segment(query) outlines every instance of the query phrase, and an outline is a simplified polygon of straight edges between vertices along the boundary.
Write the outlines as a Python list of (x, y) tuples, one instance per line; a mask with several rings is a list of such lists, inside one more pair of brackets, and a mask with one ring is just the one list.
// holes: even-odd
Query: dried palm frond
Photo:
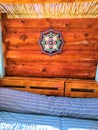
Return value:
[(45, 3), (43, 4), (52, 3), (59, 3), (72, 2), (92, 2), (90, 1), (94, 2), (98, 2), (98, 0), (50, 0), (52, 1), (48, 0), (0, 0), (0, 2), (8, 3), (15, 4), (36, 4), (34, 3), (40, 4), (38, 3), (42, 4)]
[(8, 18), (97, 18), (98, 16), (98, 2), (74, 2), (72, 3), (71, 1), (71, 3), (49, 4), (0, 4), (0, 13), (7, 13)]

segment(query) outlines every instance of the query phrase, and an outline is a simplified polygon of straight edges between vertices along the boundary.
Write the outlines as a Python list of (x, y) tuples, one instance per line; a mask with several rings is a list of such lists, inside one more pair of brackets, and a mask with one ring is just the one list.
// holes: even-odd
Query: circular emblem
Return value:
[(41, 37), (39, 43), (43, 52), (49, 55), (53, 55), (57, 53), (60, 53), (64, 42), (63, 41), (62, 34), (59, 32), (51, 29), (49, 30), (48, 30), (44, 32), (41, 33)]

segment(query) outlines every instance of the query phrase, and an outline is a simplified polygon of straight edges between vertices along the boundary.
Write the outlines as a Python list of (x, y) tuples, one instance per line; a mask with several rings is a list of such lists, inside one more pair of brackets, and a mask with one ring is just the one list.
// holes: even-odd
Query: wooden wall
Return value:
[[(93, 19), (88, 18), (90, 19), (2, 19), (3, 35), (4, 59), (5, 59), (5, 72), (6, 76), (25, 76), (44, 77), (52, 77), (83, 78), (89, 78), (93, 79), (95, 78), (97, 62), (98, 62), (98, 20), (97, 18)], [(61, 31), (63, 36), (64, 42), (65, 42), (63, 48), (62, 52), (53, 56), (45, 55), (47, 54), (42, 53), (41, 49), (38, 43), (40, 37), (40, 33), (47, 30), (51, 28), (51, 27), (55, 30)]]

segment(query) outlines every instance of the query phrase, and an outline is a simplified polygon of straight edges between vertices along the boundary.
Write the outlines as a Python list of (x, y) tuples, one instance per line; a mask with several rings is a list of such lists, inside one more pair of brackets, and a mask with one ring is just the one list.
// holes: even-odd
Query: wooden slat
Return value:
[(7, 77), (8, 76), (31, 76), (35, 77), (33, 76), (40, 77), (63, 77), (80, 78), (94, 78), (95, 76), (96, 68), (96, 64), (91, 62), (92, 63), (86, 62), (87, 63), (83, 62), (85, 63), (79, 62), (61, 62), (57, 61), (59, 62), (54, 61), (54, 62), (49, 61), (43, 62), (38, 61), (36, 62), (30, 62), (30, 64), (27, 62), (22, 63), (21, 61), (19, 65), (19, 63), (15, 65), (15, 64), (8, 63), (10, 64), (8, 65), (7, 65), (5, 69)]
[(25, 86), (26, 85), (25, 80), (21, 80), (17, 79), (14, 78), (13, 80), (9, 79), (4, 78), (6, 79), (1, 79), (0, 81), (0, 85), (3, 86), (3, 85), (7, 86), (11, 87), (9, 86), (15, 86), (13, 87), (18, 86)]
[[(70, 40), (67, 38), (65, 38), (66, 40), (65, 44), (64, 42), (63, 50), (66, 51), (98, 51), (98, 43), (97, 39), (96, 39), (92, 40), (94, 39), (88, 40), (87, 39), (85, 40), (86, 39), (78, 40), (80, 39), (76, 40)], [(19, 39), (15, 40), (15, 38), (13, 38), (9, 40), (4, 39), (6, 40), (4, 42), (5, 48), (7, 48), (9, 50), (18, 50), (16, 49), (23, 51), (29, 50), (32, 51), (41, 51), (41, 50), (40, 46), (38, 42), (39, 42), (39, 39), (37, 39), (33, 37), (34, 38), (31, 38), (25, 41), (23, 41)]]
[(7, 62), (7, 65), (26, 65), (31, 66), (32, 65), (36, 66), (37, 64), (44, 65), (48, 65), (46, 66), (51, 65), (57, 65), (62, 64), (64, 66), (69, 66), (67, 65), (74, 66), (83, 66), (85, 67), (90, 66), (88, 67), (93, 66), (97, 67), (96, 62), (97, 61), (91, 61), (93, 62), (89, 61), (61, 61), (63, 60), (59, 61), (61, 60), (55, 61), (57, 60), (51, 61), (53, 60), (49, 60), (43, 61), (45, 60), (31, 61), (25, 61), (13, 59), (7, 59), (9, 60), (5, 62)]
[[(85, 40), (87, 41), (72, 42), (69, 42), (65, 43), (62, 49), (64, 51), (98, 51), (98, 42), (96, 41), (89, 41)], [(6, 44), (4, 44), (5, 48), (7, 48), (9, 52), (10, 50), (14, 51), (12, 50), (25, 51), (41, 51), (41, 49), (38, 43), (32, 43), (34, 44), (30, 43), (24, 44), (27, 42), (23, 43), (11, 44), (11, 42), (6, 42)]]
[(72, 2), (85, 2), (89, 1), (92, 2), (90, 1), (94, 2), (98, 0), (65, 0), (67, 1), (63, 0), (64, 1), (60, 0), (51, 0), (51, 2), (48, 0), (21, 0), (23, 1), (15, 0), (1, 0), (0, 2), (3, 3), (12, 3), (10, 4), (14, 3), (12, 4), (18, 4), (16, 3), (21, 4), (26, 3), (27, 5), (27, 3), (31, 4), (38, 3), (59, 3)]
[(98, 18), (81, 18), (83, 19), (79, 18), (67, 19), (63, 18), (65, 19), (61, 19), (57, 18), (59, 19), (42, 18), (36, 19), (37, 18), (31, 19), (23, 19), (19, 18), (21, 19), (9, 19), (5, 20), (7, 19), (2, 20), (2, 26), (9, 28), (10, 27), (26, 27), (41, 28), (45, 27), (47, 28), (54, 27), (52, 28), (57, 27), (64, 27), (66, 29), (74, 28), (75, 29), (91, 29), (89, 28), (95, 29), (93, 28), (97, 29), (96, 28), (98, 29), (98, 23), (97, 25)]
[[(83, 50), (91, 50), (93, 51), (98, 50), (98, 37), (97, 32), (88, 32), (90, 33), (84, 32), (86, 33), (80, 32), (62, 32), (63, 40), (64, 38), (64, 43), (63, 50), (80, 50), (78, 51)], [(26, 31), (28, 32), (23, 33), (25, 32), (19, 33), (15, 32), (13, 33), (7, 33), (3, 34), (3, 42), (6, 48), (7, 46), (7, 49), (20, 49), (25, 50), (23, 49), (30, 50), (41, 50), (39, 44), (39, 43), (41, 32), (30, 32)]]
[[(39, 47), (37, 47), (40, 40), (41, 34), (41, 32), (33, 32), (19, 33), (15, 32), (17, 33), (8, 33), (3, 35), (3, 39), (5, 40), (3, 40), (5, 44), (14, 45), (18, 45), (16, 46), (21, 45), (23, 45), (21, 46), (29, 44), (38, 48)], [(88, 46), (90, 42), (92, 43), (96, 42), (97, 46), (98, 44), (98, 33), (96, 32), (88, 33), (84, 32), (86, 33), (78, 32), (72, 32), (66, 33), (68, 32), (62, 32), (62, 34), (65, 45), (68, 44), (66, 45), (70, 45), (74, 44), (77, 45), (81, 44), (85, 46)]]
[[(95, 80), (91, 80), (90, 78), (90, 80), (86, 79), (85, 80), (79, 79), (73, 79), (69, 78), (71, 79), (67, 78), (44, 78), (40, 77), (42, 78), (36, 77), (21, 77), (17, 76), (19, 77), (15, 76), (14, 77), (12, 76), (4, 76), (4, 77), (0, 79), (0, 84), (2, 80), (3, 81), (5, 81), (3, 82), (10, 80), (11, 81), (15, 80), (19, 80), (23, 81), (21, 80), (25, 81), (23, 80), (30, 81), (39, 81), (37, 80), (42, 81), (50, 81), (48, 82), (52, 81), (56, 82), (57, 81), (64, 81), (66, 83), (70, 83), (74, 82), (81, 83), (90, 83), (94, 84), (97, 82)], [(28, 84), (28, 83), (27, 82), (27, 84)]]
[(28, 83), (28, 87), (29, 85), (31, 89), (32, 87), (32, 91), (36, 93), (50, 95), (58, 95), (63, 96), (64, 92), (64, 82), (62, 81), (57, 82), (59, 81), (48, 81), (44, 82), (40, 81), (31, 81)]
[(15, 51), (17, 50), (13, 51), (15, 50), (11, 51), (5, 52), (5, 58), (10, 59), (15, 59), (23, 61), (25, 60), (26, 61), (48, 61), (46, 60), (55, 61), (66, 61), (64, 62), (69, 61), (96, 61), (96, 57), (97, 58), (94, 54), (96, 54), (97, 56), (98, 52), (94, 53), (89, 51), (63, 51), (59, 54), (53, 55), (55, 56), (50, 56), (46, 54), (42, 53), (44, 52), (38, 51)]
[(38, 42), (40, 38), (40, 32), (28, 33), (29, 32), (25, 33), (19, 33), (15, 32), (17, 33), (9, 33), (5, 35), (3, 35), (3, 38), (6, 45), (6, 42), (9, 42), (9, 44), (16, 45), (22, 43), (20, 44), (24, 43), (23, 44), (33, 43), (31, 44), (37, 43), (38, 43)]
[[(9, 42), (10, 44), (14, 44), (26, 42), (27, 44), (27, 42), (29, 43), (33, 42), (31, 43), (38, 43), (39, 39), (40, 41), (41, 32), (32, 32), (20, 33), (14, 32), (16, 33), (8, 33), (5, 35), (4, 33), (3, 37), (5, 42)], [(90, 40), (95, 40), (93, 39), (98, 40), (98, 34), (97, 36), (98, 32), (87, 33), (86, 35), (86, 33), (76, 32), (62, 32), (63, 40), (64, 38), (65, 43), (68, 42), (79, 42), (79, 41), (83, 42), (87, 40), (87, 41)]]
[[(1, 79), (0, 80), (0, 84), (1, 88), (3, 85), (4, 87), (26, 91), (29, 91), (35, 93), (50, 95), (66, 96), (77, 97), (98, 97), (98, 84), (93, 80), (80, 80), (66, 79), (62, 78), (57, 79), (49, 78), (37, 78), (21, 77), (5, 77)], [(74, 91), (72, 92), (70, 91), (72, 87), (73, 88), (79, 89), (79, 88), (84, 90), (85, 89), (90, 91), (95, 90), (92, 92), (74, 92)], [(64, 81), (65, 83), (65, 93), (64, 90)]]
[(14, 89), (27, 91), (35, 93), (43, 94), (47, 95), (64, 96), (64, 81), (56, 80), (50, 79), (52, 80), (46, 79), (47, 80), (43, 79), (27, 78), (21, 78), (13, 77), (15, 78), (9, 77), (5, 77), (4, 79), (0, 79), (0, 85), (1, 87), (10, 88)]
[[(18, 27), (20, 28), (14, 27), (7, 27), (3, 25), (3, 32), (4, 34), (9, 33), (16, 33), (14, 32), (21, 33), (27, 33), (27, 29), (29, 33), (30, 32), (44, 32), (44, 31), (49, 29), (49, 27), (43, 27), (41, 28), (40, 26), (36, 28), (37, 27)], [(57, 30), (61, 32), (68, 32), (66, 33), (75, 32), (80, 32), (81, 34), (81, 32), (86, 34), (86, 35), (93, 32), (94, 33), (98, 32), (98, 28), (93, 28), (95, 29), (89, 28), (81, 28), (81, 25), (80, 28), (78, 27), (79, 28), (75, 27), (77, 28), (73, 27), (69, 27), (69, 28), (65, 26), (66, 27), (52, 27), (52, 29)]]
[(65, 96), (74, 97), (98, 97), (98, 84), (94, 83), (96, 82), (90, 83), (90, 81), (86, 82), (82, 81), (83, 82), (72, 81), (74, 82), (66, 83), (65, 86), (66, 86), (65, 89)]

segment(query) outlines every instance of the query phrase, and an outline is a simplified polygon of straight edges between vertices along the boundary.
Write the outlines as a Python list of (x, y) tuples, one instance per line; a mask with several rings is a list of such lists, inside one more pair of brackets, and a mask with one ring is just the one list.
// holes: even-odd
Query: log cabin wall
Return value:
[[(44, 19), (6, 19), (6, 18), (2, 20), (3, 34), (4, 59), (5, 61), (5, 76), (21, 76), (40, 77), (45, 77), (68, 78), (95, 79), (97, 63), (98, 61), (98, 20), (97, 18), (89, 19), (91, 18), (83, 19), (48, 19), (50, 18)], [(63, 36), (64, 41), (64, 45), (61, 52), (52, 56), (47, 55), (42, 52), (38, 42), (39, 42), (41, 32), (42, 32), (47, 30), (51, 28), (61, 32)]]

